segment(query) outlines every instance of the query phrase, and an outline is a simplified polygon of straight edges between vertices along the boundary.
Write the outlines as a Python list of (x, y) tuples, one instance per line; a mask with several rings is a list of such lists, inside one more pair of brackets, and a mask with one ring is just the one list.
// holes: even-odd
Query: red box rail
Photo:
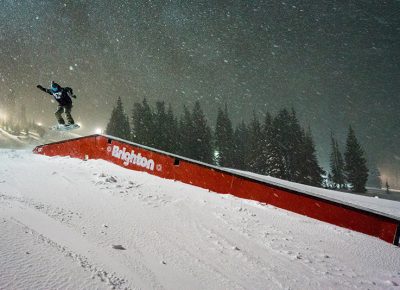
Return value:
[(96, 134), (84, 137), (42, 145), (35, 148), (34, 153), (50, 156), (68, 156), (83, 159), (103, 159), (132, 170), (143, 171), (160, 177), (179, 181), (208, 189), (217, 193), (226, 194), (231, 194), (238, 197), (257, 201), (265, 203), (319, 220), (376, 237), (398, 246), (400, 231), (400, 219), (392, 216), (327, 198), (269, 183), (265, 181), (242, 174), (158, 150), (110, 136)]

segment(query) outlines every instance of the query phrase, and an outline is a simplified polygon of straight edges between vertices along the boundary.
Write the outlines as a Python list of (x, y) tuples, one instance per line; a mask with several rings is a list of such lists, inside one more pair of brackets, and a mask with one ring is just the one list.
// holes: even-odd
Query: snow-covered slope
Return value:
[(13, 148), (17, 149), (26, 148), (32, 148), (41, 144), (49, 143), (67, 139), (76, 138), (81, 136), (73, 132), (62, 132), (47, 130), (43, 137), (41, 137), (35, 133), (31, 133), (27, 134), (22, 133), (18, 135), (14, 135), (0, 128), (0, 148)]
[(376, 212), (395, 219), (400, 219), (400, 202), (386, 199), (377, 201), (376, 198), (369, 196), (358, 194), (354, 194), (347, 192), (343, 192), (305, 185), (280, 179), (249, 172), (226, 168), (229, 171), (235, 173), (239, 173), (244, 176), (247, 176), (253, 179), (269, 182), (267, 183), (289, 189), (306, 193), (310, 195), (319, 197), (358, 208), (367, 210), (372, 212)]
[(68, 158), (34, 155), (29, 151), (0, 150), (0, 289), (160, 289), (370, 289), (397, 288), (400, 283), (400, 248), (374, 238), (314, 220), (270, 206), (225, 195), (220, 195), (188, 185), (125, 169), (101, 160), (84, 161)]

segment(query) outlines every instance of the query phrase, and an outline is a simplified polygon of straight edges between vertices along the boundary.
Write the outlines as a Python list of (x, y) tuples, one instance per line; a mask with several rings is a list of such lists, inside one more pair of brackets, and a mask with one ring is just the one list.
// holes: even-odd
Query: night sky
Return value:
[(82, 1), (22, 1), (0, 0), (0, 100), (12, 94), (20, 104), (26, 104), (29, 117), (49, 125), (55, 123), (54, 112), (57, 104), (51, 103), (51, 97), (34, 88), (38, 83), (48, 87), (51, 80), (73, 88), (78, 97), (74, 104), (73, 117), (83, 125), (82, 134), (91, 133), (98, 127), (105, 127), (117, 97), (121, 96), (129, 113), (133, 104), (146, 97), (152, 105), (159, 99), (172, 104), (176, 112), (181, 112), (183, 105), (191, 105), (199, 99), (213, 126), (218, 106), (227, 105), (234, 122), (250, 119), (254, 110), (260, 117), (267, 110), (273, 113), (283, 107), (294, 108), (304, 126), (311, 127), (324, 166), (330, 150), (330, 133), (332, 129), (344, 145), (348, 125), (352, 125), (370, 160), (378, 162), (384, 174), (399, 174), (400, 160), (400, 1), (346, 1), (324, 0), (294, 1), (201, 1), (188, 0), (166, 1), (110, 1), (104, 0)]

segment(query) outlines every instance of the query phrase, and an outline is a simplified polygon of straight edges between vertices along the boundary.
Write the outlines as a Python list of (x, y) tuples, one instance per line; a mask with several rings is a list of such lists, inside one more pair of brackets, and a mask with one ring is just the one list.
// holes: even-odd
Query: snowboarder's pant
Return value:
[(72, 104), (61, 106), (63, 105), (59, 105), (57, 110), (55, 113), (55, 115), (59, 124), (65, 124), (65, 122), (62, 116), (62, 113), (66, 113), (65, 114), (68, 124), (74, 124), (74, 121), (71, 114), (72, 106)]

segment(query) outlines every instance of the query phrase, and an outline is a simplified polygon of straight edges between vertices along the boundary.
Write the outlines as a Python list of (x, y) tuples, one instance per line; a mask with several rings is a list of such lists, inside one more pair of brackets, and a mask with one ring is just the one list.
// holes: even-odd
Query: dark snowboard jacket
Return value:
[(64, 87), (58, 86), (59, 88), (57, 92), (54, 92), (50, 89), (45, 88), (40, 85), (36, 86), (41, 90), (53, 96), (55, 100), (59, 103), (60, 106), (67, 106), (72, 104), (72, 100), (71, 97), (76, 98), (75, 94), (74, 96), (72, 88), (68, 87)]

